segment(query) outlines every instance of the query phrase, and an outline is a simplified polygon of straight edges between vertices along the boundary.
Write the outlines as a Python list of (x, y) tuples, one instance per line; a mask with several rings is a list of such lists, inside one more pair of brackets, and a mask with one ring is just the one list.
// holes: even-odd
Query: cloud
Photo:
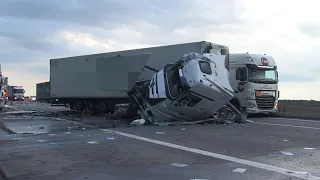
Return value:
[[(290, 83), (302, 84), (303, 82), (312, 83), (320, 89), (318, 70), (311, 67), (320, 66), (320, 61), (317, 61), (320, 45), (319, 36), (316, 31), (320, 27), (317, 20), (320, 16), (315, 0), (306, 0), (302, 2), (285, 0), (281, 1), (269, 0), (214, 0), (210, 1), (198, 0), (178, 0), (174, 1), (164, 0), (160, 1), (134, 0), (121, 1), (115, 0), (96, 0), (92, 1), (80, 0), (71, 0), (67, 1), (57, 0), (53, 1), (33, 0), (2, 0), (0, 7), (0, 58), (5, 76), (10, 76), (9, 82), (29, 86), (49, 79), (49, 59), (73, 56), (155, 46), (205, 40), (229, 46), (231, 53), (246, 52), (272, 55), (277, 62), (280, 80), (280, 90), (285, 94), (291, 94), (294, 99), (296, 95), (288, 92)], [(309, 94), (306, 89), (301, 89), (301, 95), (307, 98)], [(36, 92), (30, 88), (30, 96)]]

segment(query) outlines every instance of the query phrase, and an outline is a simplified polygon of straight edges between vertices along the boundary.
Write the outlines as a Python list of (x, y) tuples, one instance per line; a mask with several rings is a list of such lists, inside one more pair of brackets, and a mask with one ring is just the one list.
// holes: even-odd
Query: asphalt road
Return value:
[(86, 116), (79, 114), (45, 114), (45, 112), (56, 112), (66, 110), (66, 108), (36, 103), (17, 103), (6, 111), (27, 110), (35, 110), (43, 113), (33, 114), (0, 114), (3, 131), (0, 131), (0, 166), (7, 179), (17, 180), (64, 179), (92, 179), (96, 180), (113, 179), (175, 179), (179, 180), (202, 179), (253, 179), (257, 180), (272, 179), (320, 179), (320, 143), (319, 139), (320, 131), (320, 121), (268, 118), (250, 118), (248, 123), (225, 125), (216, 124), (177, 126), (129, 126), (127, 121), (120, 121), (110, 120), (101, 116)]

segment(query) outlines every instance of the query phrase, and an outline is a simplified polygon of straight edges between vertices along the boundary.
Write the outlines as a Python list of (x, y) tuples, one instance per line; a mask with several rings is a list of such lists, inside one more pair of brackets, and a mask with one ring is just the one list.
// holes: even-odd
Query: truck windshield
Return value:
[(24, 93), (24, 90), (22, 89), (15, 89), (14, 88), (13, 93)]
[(277, 83), (277, 74), (275, 70), (263, 69), (261, 69), (249, 68), (249, 81), (251, 82), (258, 83), (269, 84), (273, 84)]

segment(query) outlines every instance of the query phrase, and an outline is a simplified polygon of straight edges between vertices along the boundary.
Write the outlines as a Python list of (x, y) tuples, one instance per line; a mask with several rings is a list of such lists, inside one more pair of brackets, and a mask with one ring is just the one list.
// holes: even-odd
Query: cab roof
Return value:
[(275, 67), (276, 65), (276, 63), (273, 57), (271, 56), (260, 54), (239, 53), (234, 53), (236, 54), (230, 54), (229, 57), (229, 62), (233, 64), (251, 64), (256, 65), (259, 67)]

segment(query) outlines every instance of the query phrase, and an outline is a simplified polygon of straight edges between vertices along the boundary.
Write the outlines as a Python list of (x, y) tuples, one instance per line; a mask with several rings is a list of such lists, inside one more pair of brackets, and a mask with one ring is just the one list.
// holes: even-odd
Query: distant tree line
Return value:
[(312, 100), (292, 100), (288, 99), (290, 100), (279, 100), (279, 105), (280, 103), (283, 104), (281, 103), (286, 104), (320, 104), (320, 101)]

